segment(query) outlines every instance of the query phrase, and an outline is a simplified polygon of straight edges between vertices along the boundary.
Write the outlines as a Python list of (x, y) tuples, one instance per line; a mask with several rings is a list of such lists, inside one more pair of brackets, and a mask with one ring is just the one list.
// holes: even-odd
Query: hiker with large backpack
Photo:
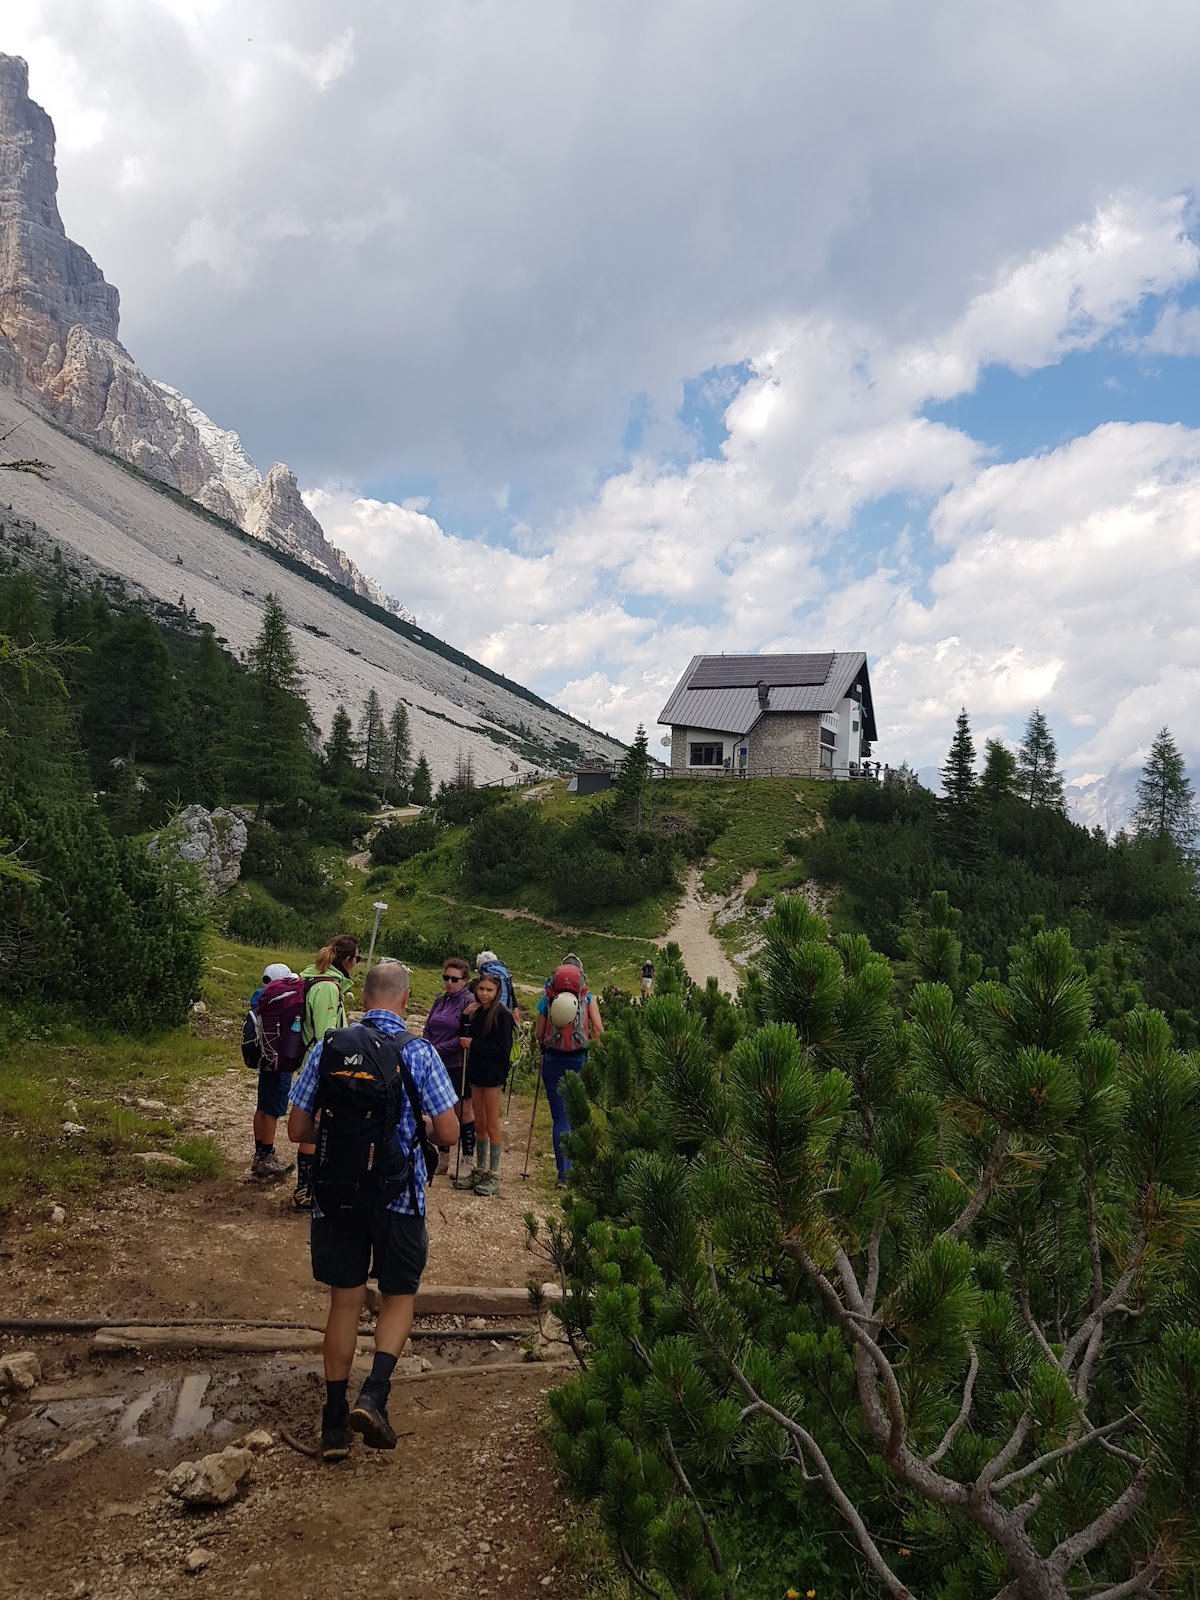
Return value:
[(512, 1013), (502, 1000), (502, 977), (495, 967), (485, 964), (478, 978), (474, 1004), (465, 1011), (461, 1044), (469, 1054), (468, 1071), (476, 1122), (475, 1164), (467, 1177), (458, 1186), (485, 1198), (499, 1195), (502, 1153), (500, 1100), (511, 1065), (515, 1025)]
[[(344, 1027), (346, 1023), (345, 999), (354, 969), (360, 959), (358, 939), (351, 935), (341, 935), (336, 937), (318, 951), (313, 962), (298, 975), (304, 986), (302, 1010), (298, 1019), (292, 1023), (292, 1030), (297, 1036), (301, 1055), (305, 1055), (332, 1029)], [(310, 1211), (312, 1204), (312, 1178), (315, 1143), (302, 1143), (297, 1155), (297, 1180), (292, 1205), (299, 1211)]]
[(253, 1179), (279, 1180), (292, 1170), (293, 1163), (283, 1161), (274, 1149), (278, 1118), (286, 1115), (292, 1075), (292, 1068), (280, 1068), (273, 1057), (267, 1059), (263, 1046), (263, 1027), (260, 1011), (261, 998), (272, 984), (296, 978), (286, 963), (271, 963), (264, 969), (261, 986), (253, 992), (243, 1027), (241, 1047), (244, 1064), (258, 1075), (256, 1107), (253, 1120), (254, 1152), (250, 1172)]
[(447, 956), (442, 963), (442, 991), (435, 999), (426, 1019), (423, 1034), (436, 1050), (447, 1069), (458, 1096), (460, 1159), (465, 1156), (469, 1169), (476, 1146), (476, 1130), (470, 1085), (467, 1080), (465, 1056), (461, 1041), (463, 1012), (475, 1000), (468, 987), (471, 966), (464, 958)]
[(563, 1090), (563, 1082), (567, 1073), (581, 1070), (586, 1063), (589, 1043), (604, 1032), (598, 1003), (588, 990), (581, 962), (577, 956), (568, 954), (547, 981), (537, 1007), (536, 1037), (542, 1052), (542, 1077), (552, 1118), (552, 1132), (558, 1186), (565, 1184), (571, 1165), (562, 1144), (563, 1136), (570, 1132), (570, 1121)]
[[(411, 993), (408, 969), (399, 962), (382, 961), (369, 972), (363, 990), (363, 1021), (327, 1032), (310, 1053), (293, 1090), (288, 1132), (294, 1142), (316, 1145), (311, 1230), (311, 1259), (314, 1278), (329, 1288), (330, 1299), (323, 1346), (326, 1395), (321, 1428), (321, 1455), (328, 1462), (346, 1458), (355, 1432), (372, 1448), (394, 1449), (397, 1438), (386, 1413), (392, 1376), (411, 1329), (416, 1295), (428, 1255), (424, 1190), (436, 1167), (436, 1153), (426, 1135), (425, 1118), (431, 1121), (433, 1142), (448, 1144), (457, 1131), (454, 1088), (439, 1055), (428, 1042), (410, 1035), (403, 1021)], [(374, 1364), (352, 1409), (347, 1394), (369, 1276), (377, 1278), (381, 1302), (376, 1323)]]
[[(524, 1023), (525, 1017), (516, 995), (514, 982), (509, 969), (492, 950), (486, 950), (479, 953), (476, 958), (476, 973), (482, 975), (485, 969), (490, 969), (493, 975), (499, 978), (501, 1002), (513, 1016), (518, 1025)], [(476, 992), (478, 977), (471, 982), (470, 988), (473, 996)]]

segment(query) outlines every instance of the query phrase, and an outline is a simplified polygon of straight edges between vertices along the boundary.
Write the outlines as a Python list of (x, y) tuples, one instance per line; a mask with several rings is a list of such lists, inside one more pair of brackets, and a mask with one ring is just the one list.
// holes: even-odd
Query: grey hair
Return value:
[(397, 998), (411, 991), (411, 975), (407, 966), (399, 961), (383, 958), (368, 973), (363, 988), (364, 1009), (370, 1009), (369, 1001), (374, 998)]

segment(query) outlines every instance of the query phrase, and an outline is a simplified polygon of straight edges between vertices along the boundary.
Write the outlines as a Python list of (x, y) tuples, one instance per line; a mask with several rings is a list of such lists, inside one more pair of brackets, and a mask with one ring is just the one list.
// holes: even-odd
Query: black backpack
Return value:
[[(437, 1158), (425, 1136), (424, 1119), (416, 1088), (401, 1051), (412, 1037), (406, 1030), (396, 1035), (385, 1034), (366, 1023), (327, 1032), (319, 1063), (316, 1108), (319, 1112), (314, 1188), (317, 1206), (325, 1216), (368, 1216), (408, 1190), (417, 1209), (416, 1151), (424, 1156), (427, 1181), (436, 1172)], [(401, 1118), (402, 1094), (407, 1096), (415, 1121), (416, 1132), (408, 1151), (397, 1150), (395, 1135)]]

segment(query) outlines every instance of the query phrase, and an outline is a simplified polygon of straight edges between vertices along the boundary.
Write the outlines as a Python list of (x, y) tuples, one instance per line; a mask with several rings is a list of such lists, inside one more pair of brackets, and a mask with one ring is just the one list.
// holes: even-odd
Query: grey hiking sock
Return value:
[(474, 1170), (485, 1174), (489, 1168), (489, 1141), (479, 1137), (476, 1144)]
[(500, 1169), (503, 1147), (500, 1143), (492, 1143), (490, 1147), (490, 1161), (489, 1170), (491, 1174), (498, 1174)]

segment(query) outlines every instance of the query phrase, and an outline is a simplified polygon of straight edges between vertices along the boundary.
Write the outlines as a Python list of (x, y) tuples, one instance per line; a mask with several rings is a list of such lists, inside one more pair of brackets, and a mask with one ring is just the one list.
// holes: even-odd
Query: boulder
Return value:
[(187, 1505), (197, 1508), (225, 1506), (236, 1498), (240, 1486), (251, 1472), (255, 1458), (251, 1449), (229, 1446), (220, 1452), (211, 1454), (193, 1462), (187, 1461), (177, 1464), (168, 1477), (165, 1485), (167, 1492)]
[(171, 855), (197, 867), (210, 891), (217, 895), (225, 893), (237, 882), (248, 836), (245, 822), (235, 813), (220, 807), (210, 812), (203, 806), (194, 804), (181, 809), (166, 827), (153, 837), (148, 846), (149, 853), (156, 857)]
[(42, 1375), (39, 1358), (33, 1351), (12, 1352), (0, 1358), (0, 1392), (27, 1391), (35, 1387), (41, 1380)]

